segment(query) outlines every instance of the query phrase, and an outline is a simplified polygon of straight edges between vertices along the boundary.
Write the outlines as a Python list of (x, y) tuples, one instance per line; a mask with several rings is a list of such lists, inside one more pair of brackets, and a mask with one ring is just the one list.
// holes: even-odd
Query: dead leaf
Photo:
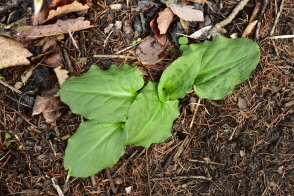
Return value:
[(165, 34), (167, 32), (168, 28), (172, 21), (174, 14), (171, 10), (170, 8), (165, 8), (164, 10), (158, 13), (157, 24), (158, 22), (158, 28), (160, 32), (160, 34)]
[(82, 17), (78, 17), (80, 18), (64, 20), (66, 21), (59, 20), (54, 24), (48, 25), (34, 26), (30, 26), (25, 30), (18, 30), (18, 36), (20, 37), (24, 37), (24, 39), (37, 39), (41, 37), (52, 36), (60, 34), (68, 33), (68, 30), (72, 32), (94, 27), (93, 25), (90, 25), (90, 21), (84, 20), (86, 18)]
[(188, 1), (197, 3), (202, 4), (203, 4), (207, 1), (205, 0), (188, 0)]
[(49, 8), (53, 9), (57, 9), (55, 8), (65, 5), (70, 4), (74, 1), (76, 0), (52, 0), (52, 2), (49, 7)]
[(181, 18), (187, 21), (204, 21), (204, 19), (203, 12), (199, 10), (193, 9), (195, 7), (188, 5), (184, 5), (170, 4), (166, 4), (166, 6), (170, 8), (173, 12), (175, 14), (179, 16), (179, 18)]
[(0, 34), (0, 69), (4, 69), (4, 68), (16, 66), (21, 65), (26, 65), (30, 64), (30, 61), (26, 58), (32, 56), (32, 52), (31, 54), (26, 48), (25, 49), (23, 44), (11, 38), (5, 36), (1, 36)]
[(76, 1), (73, 2), (73, 3), (65, 5), (59, 7), (58, 6), (56, 10), (54, 9), (50, 10), (47, 15), (45, 10), (44, 12), (46, 13), (40, 15), (38, 18), (38, 24), (42, 24), (51, 19), (62, 14), (62, 15), (73, 12), (78, 12), (82, 11), (87, 10), (90, 8), (87, 4), (83, 5), (83, 4)]
[(241, 38), (242, 37), (246, 37), (254, 33), (253, 32), (253, 31), (258, 21), (259, 20), (256, 20), (252, 22), (248, 24), (248, 25), (242, 34)]
[(156, 14), (156, 16), (151, 20), (150, 24), (151, 30), (152, 30), (154, 34), (156, 39), (157, 39), (158, 43), (162, 45), (163, 46), (165, 46), (167, 43), (167, 38), (165, 34), (161, 34), (159, 29), (158, 26), (157, 20), (158, 16), (158, 14)]
[(33, 110), (32, 115), (37, 115), (41, 113), (43, 113), (43, 115), (47, 123), (52, 124), (56, 124), (56, 120), (59, 116), (59, 110), (60, 100), (58, 96), (58, 89), (59, 91), (58, 85), (56, 85), (51, 89), (43, 93), (39, 96), (40, 95), (37, 96), (35, 101)]
[(57, 77), (59, 85), (61, 86), (69, 77), (68, 74), (70, 72), (64, 69), (61, 69), (61, 66), (57, 66), (59, 67), (54, 68), (54, 71)]
[(135, 53), (138, 58), (142, 63), (147, 65), (150, 64), (154, 64), (160, 62), (163, 58), (160, 54), (164, 51), (164, 47), (163, 47), (157, 42), (155, 38), (149, 37), (142, 42), (136, 47)]
[(127, 19), (123, 21), (123, 30), (125, 34), (125, 36), (127, 39), (131, 39), (132, 38), (134, 33), (133, 32), (133, 31), (130, 20)]
[(56, 53), (49, 55), (45, 58), (43, 62), (53, 67), (57, 67), (59, 66), (63, 67), (64, 63), (63, 65), (63, 58), (60, 52), (56, 52)]

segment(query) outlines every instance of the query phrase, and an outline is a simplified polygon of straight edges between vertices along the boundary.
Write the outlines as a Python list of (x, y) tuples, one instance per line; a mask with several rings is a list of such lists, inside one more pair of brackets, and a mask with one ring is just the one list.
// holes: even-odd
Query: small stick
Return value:
[(146, 165), (147, 175), (148, 185), (149, 191), (149, 195), (152, 196), (151, 188), (150, 183), (150, 177), (149, 170), (148, 157), (148, 153), (146, 149), (145, 153), (146, 159)]
[(129, 46), (115, 53), (118, 54), (119, 54), (134, 47), (138, 44), (140, 43), (138, 43), (135, 45)]
[(173, 158), (174, 156), (180, 148), (180, 146), (177, 146), (173, 151), (167, 158), (165, 163), (164, 164), (163, 169), (166, 169)]
[(117, 58), (132, 59), (136, 59), (138, 58), (126, 55), (93, 55), (94, 58)]
[(273, 35), (278, 21), (283, 8), (284, 2), (284, 0), (282, 0), (281, 3), (279, 10), (279, 12), (278, 12), (276, 17), (274, 23), (273, 27), (270, 33), (270, 37), (271, 36)]
[(268, 4), (268, 0), (263, 0), (262, 7), (260, 14), (259, 14), (257, 27), (255, 33), (255, 41), (259, 41), (259, 32), (263, 16), (266, 8)]
[(278, 36), (274, 36), (268, 38), (270, 39), (283, 39), (290, 38), (294, 38), (294, 35), (280, 35)]
[(66, 49), (64, 48), (62, 48), (62, 52), (65, 59), (67, 65), (70, 72), (70, 75), (73, 76), (75, 75), (74, 72), (70, 59)]
[(110, 181), (110, 188), (113, 193), (117, 193), (117, 188), (116, 188), (111, 174), (109, 168), (106, 168), (105, 171), (107, 177)]
[(68, 34), (69, 32), (70, 38), (71, 38), (74, 45), (79, 52), (79, 48), (74, 38), (73, 37), (72, 33), (71, 32), (69, 28), (68, 30)]
[(195, 119), (196, 113), (199, 107), (201, 99), (199, 98), (198, 102), (196, 106), (196, 110), (195, 108), (192, 119), (190, 125), (190, 130), (192, 127)]
[(196, 162), (203, 163), (212, 164), (225, 166), (225, 164), (214, 162), (209, 162), (205, 161), (195, 160), (192, 159), (188, 161), (192, 162)]
[(0, 79), (0, 83), (5, 86), (12, 90), (13, 91), (19, 94), (23, 94), (21, 93), (23, 92), (7, 84)]
[(249, 21), (249, 23), (254, 22), (252, 21), (256, 20), (257, 15), (259, 12), (261, 8), (261, 2), (257, 2), (254, 9)]
[(221, 33), (223, 29), (223, 27), (231, 23), (232, 21), (236, 16), (239, 12), (239, 11), (243, 9), (246, 4), (247, 4), (249, 0), (242, 0), (233, 10), (231, 14), (224, 20), (216, 24), (210, 31), (208, 36), (209, 40), (211, 38), (213, 39), (217, 36), (221, 35)]
[(150, 179), (154, 181), (161, 180), (165, 180), (172, 179), (176, 180), (181, 179), (202, 179), (211, 181), (212, 179), (211, 177), (199, 176), (177, 176), (173, 177), (169, 177), (155, 178)]
[(58, 196), (64, 196), (64, 195), (56, 180), (53, 176), (51, 179), (51, 181), (53, 186), (56, 190), (58, 194)]

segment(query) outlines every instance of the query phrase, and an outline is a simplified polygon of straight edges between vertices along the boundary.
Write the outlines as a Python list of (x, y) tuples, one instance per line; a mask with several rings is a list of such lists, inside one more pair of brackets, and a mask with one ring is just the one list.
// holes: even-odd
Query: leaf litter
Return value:
[[(290, 40), (277, 40), (276, 45), (279, 49), (281, 56), (276, 55), (272, 45), (262, 42), (261, 47), (263, 52), (261, 65), (264, 69), (259, 68), (253, 75), (249, 82), (238, 85), (236, 91), (221, 101), (200, 101), (213, 116), (209, 116), (202, 108), (196, 111), (199, 118), (194, 124), (195, 131), (189, 131), (189, 122), (191, 115), (188, 110), (185, 116), (174, 123), (174, 136), (164, 143), (154, 145), (147, 150), (132, 147), (128, 147), (127, 154), (122, 157), (121, 162), (134, 165), (135, 171), (119, 164), (109, 169), (114, 176), (126, 176), (125, 180), (126, 184), (121, 184), (120, 188), (132, 187), (132, 195), (149, 194), (148, 184), (155, 195), (163, 195), (167, 193), (171, 195), (188, 194), (201, 194), (210, 193), (231, 195), (238, 194), (278, 194), (283, 195), (290, 194), (294, 191), (287, 185), (292, 183), (289, 177), (292, 157), (288, 155), (292, 152), (291, 135), (293, 104), (283, 108), (284, 103), (290, 103), (293, 98), (292, 88), (293, 64), (293, 50)], [(53, 150), (50, 146), (43, 145), (42, 155), (47, 155), (46, 159), (26, 160), (30, 165), (39, 166), (44, 172), (63, 176), (58, 178), (59, 183), (66, 183), (61, 164), (53, 165), (49, 159), (56, 160), (54, 156), (49, 153)], [(107, 183), (103, 174), (92, 176), (91, 181), (80, 179), (85, 185), (79, 190), (75, 190), (75, 194), (86, 195), (101, 194), (95, 190), (107, 191)], [(99, 43), (103, 42), (102, 36), (95, 34), (87, 34), (94, 44), (93, 53), (108, 52), (114, 49), (122, 50), (128, 43), (123, 38), (118, 41), (119, 35), (115, 39), (110, 38), (110, 44), (102, 50)], [(3, 192), (9, 194), (26, 190), (13, 180), (14, 171), (19, 174), (25, 173), (20, 163), (17, 171), (12, 166), (4, 163), (8, 159), (4, 158), (3, 166), (7, 171), (4, 175), (8, 177), (7, 186), (3, 187)], [(80, 122), (80, 118), (66, 114), (56, 122), (61, 135), (65, 135), (74, 132), (76, 122)], [(4, 99), (0, 97), (0, 116), (5, 122), (0, 121), (0, 128), (9, 131), (4, 125), (16, 126), (14, 119), (10, 118), (9, 112), (19, 116), (11, 108), (3, 103)], [(277, 35), (288, 34), (287, 28), (291, 25), (287, 22), (293, 20), (293, 7), (288, 3), (282, 15), (283, 20), (278, 23)], [(260, 34), (262, 38), (267, 36), (268, 30), (272, 28), (277, 9), (268, 9), (265, 15)], [(10, 74), (11, 70), (20, 72), (25, 66), (0, 70), (0, 75), (5, 77), (5, 82), (12, 83), (16, 81), (16, 72)], [(190, 181), (188, 177), (184, 180), (175, 179), (179, 175), (191, 177), (196, 173), (210, 174), (214, 182), (196, 180)], [(228, 30), (236, 31), (241, 35), (246, 24), (242, 25), (233, 21), (232, 26), (227, 26)], [(248, 108), (240, 111), (238, 104), (239, 97), (244, 97), (248, 103)], [(63, 151), (58, 136), (50, 141), (59, 147), (56, 152), (62, 156)], [(173, 151), (176, 146), (186, 149), (179, 159), (177, 154), (173, 156)], [(169, 156), (173, 157), (165, 171), (159, 165)], [(263, 177), (258, 176), (259, 168), (267, 168), (263, 172), (266, 178), (278, 180), (264, 181)], [(149, 74), (156, 78), (156, 71), (150, 66), (146, 66)], [(78, 66), (73, 69), (78, 75), (87, 68)], [(226, 133), (222, 128), (225, 123), (234, 131)], [(31, 136), (42, 142), (41, 134), (34, 132)], [(69, 53), (72, 59), (79, 57), (73, 48)], [(22, 162), (10, 152), (5, 157), (13, 157), (17, 164)], [(190, 161), (202, 161), (204, 157), (209, 157), (212, 162), (208, 163)], [(169, 177), (157, 181), (152, 174)], [(283, 168), (283, 178), (276, 172), (282, 164)], [(188, 136), (193, 138), (188, 145), (182, 145)], [(104, 63), (91, 61), (107, 68), (106, 60), (101, 59)], [(143, 181), (148, 182), (146, 175), (147, 171), (151, 178), (150, 183), (140, 184)], [(180, 103), (184, 109), (190, 95)], [(126, 60), (111, 60), (112, 63), (118, 63), (122, 65)], [(247, 179), (249, 172), (250, 171), (250, 179), (236, 182), (233, 178)], [(20, 139), (25, 141), (25, 134), (20, 130)], [(138, 186), (128, 186), (131, 178)], [(232, 5), (224, 4), (223, 10), (229, 10)], [(246, 154), (240, 158), (240, 150), (246, 149)], [(15, 147), (21, 147), (23, 142), (17, 141)], [(98, 11), (98, 16), (104, 17), (103, 10)], [(37, 118), (32, 118), (31, 123), (37, 124)], [(99, 187), (91, 182), (103, 182)], [(216, 17), (212, 17), (213, 23), (219, 22)], [(271, 186), (274, 182), (280, 181), (278, 186)], [(257, 184), (248, 191), (248, 186), (253, 184)], [(30, 127), (20, 121), (20, 126)], [(35, 187), (40, 189), (41, 180)], [(52, 1), (57, 5), (63, 1)], [(236, 29), (233, 25), (235, 24), (242, 28)], [(32, 173), (32, 179), (39, 176)], [(76, 182), (71, 182), (70, 187), (74, 186)], [(37, 154), (32, 154), (33, 158), (37, 158)], [(146, 159), (155, 161), (156, 163), (146, 161)], [(262, 164), (254, 159), (262, 160)], [(45, 133), (51, 129), (44, 129)], [(47, 169), (41, 165), (48, 165)], [(176, 176), (170, 175), (172, 173), (178, 174)], [(56, 194), (55, 191), (47, 194)], [(233, 140), (228, 140), (231, 135)], [(279, 152), (279, 157), (274, 155)], [(252, 8), (252, 4), (246, 8)], [(94, 187), (91, 191), (88, 187)], [(247, 12), (250, 17), (251, 12)], [(279, 167), (274, 166), (279, 163)], [(273, 193), (271, 189), (275, 189)]]

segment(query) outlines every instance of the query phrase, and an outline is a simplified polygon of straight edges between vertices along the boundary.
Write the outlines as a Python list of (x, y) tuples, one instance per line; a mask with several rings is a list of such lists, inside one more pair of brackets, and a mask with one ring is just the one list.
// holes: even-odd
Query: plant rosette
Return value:
[[(233, 91), (235, 86), (248, 78), (257, 65), (260, 57), (260, 51), (258, 45), (253, 41), (247, 38), (231, 39), (219, 36), (213, 41), (206, 41), (201, 44), (192, 44), (182, 47), (183, 55), (173, 62), (163, 73), (159, 82), (149, 82), (144, 87), (144, 79), (138, 68), (127, 65), (120, 67), (113, 65), (107, 70), (102, 70), (93, 64), (88, 72), (79, 77), (72, 77), (61, 86), (60, 94), (61, 100), (69, 106), (72, 112), (81, 115), (89, 120), (81, 123), (75, 134), (70, 137), (65, 153), (64, 167), (69, 170), (69, 175), (76, 177), (88, 177), (106, 168), (114, 165), (124, 153), (124, 146), (131, 144), (148, 148), (151, 144), (164, 142), (170, 136), (174, 120), (179, 117), (178, 99), (183, 98), (193, 88), (198, 98), (216, 100), (222, 98)], [(181, 40), (185, 45), (187, 40)]]

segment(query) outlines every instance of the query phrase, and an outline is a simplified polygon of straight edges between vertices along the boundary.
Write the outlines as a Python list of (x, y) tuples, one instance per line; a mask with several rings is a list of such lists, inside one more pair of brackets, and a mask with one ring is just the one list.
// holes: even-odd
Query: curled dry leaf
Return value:
[(14, 66), (22, 65), (26, 65), (30, 64), (30, 61), (26, 58), (32, 56), (32, 52), (31, 54), (26, 48), (25, 49), (23, 44), (11, 38), (5, 37), (7, 36), (1, 36), (0, 34), (0, 69), (1, 69)]
[(203, 12), (199, 10), (193, 9), (195, 7), (188, 5), (184, 5), (170, 4), (166, 4), (173, 12), (175, 14), (179, 16), (179, 18), (181, 18), (187, 21), (204, 21), (204, 19)]
[(252, 22), (248, 24), (248, 25), (242, 34), (241, 38), (242, 37), (246, 37), (254, 33), (253, 32), (253, 31), (255, 27), (258, 22), (258, 20), (256, 20)]
[(87, 4), (83, 5), (83, 4), (76, 1), (73, 2), (73, 3), (66, 5), (64, 5), (59, 7), (58, 6), (56, 10), (54, 9), (50, 10), (48, 14), (44, 13), (45, 14), (40, 15), (40, 17), (38, 17), (38, 24), (42, 24), (51, 19), (62, 14), (65, 14), (73, 12), (78, 12), (82, 11), (87, 10), (90, 8)]
[(158, 43), (162, 45), (163, 46), (165, 46), (167, 43), (167, 39), (166, 35), (160, 33), (160, 31), (158, 27), (157, 19), (158, 17), (158, 13), (154, 18), (152, 21), (151, 19), (150, 26), (154, 34), (156, 39), (157, 39)]
[(197, 39), (205, 39), (207, 36), (209, 32), (212, 28), (212, 26), (208, 26), (204, 27), (194, 32), (193, 34), (189, 35), (190, 38)]
[(160, 34), (164, 34), (166, 33), (168, 28), (172, 21), (174, 14), (171, 10), (170, 8), (165, 8), (164, 10), (158, 13), (157, 24), (158, 22), (158, 28), (160, 32)]
[(163, 58), (161, 55), (164, 50), (164, 48), (157, 42), (155, 38), (149, 37), (148, 38), (139, 44), (136, 48), (135, 53), (139, 60), (144, 64), (149, 65), (147, 64), (152, 64), (160, 62)]
[(80, 18), (64, 20), (66, 21), (59, 20), (54, 24), (49, 25), (33, 26), (29, 26), (27, 30), (18, 30), (18, 34), (19, 36), (29, 40), (30, 39), (37, 39), (41, 37), (50, 36), (67, 33), (70, 31), (72, 32), (94, 27), (94, 26), (90, 24), (90, 21), (84, 20), (86, 18), (82, 17), (78, 17)]
[(70, 72), (64, 69), (61, 69), (61, 66), (57, 66), (59, 67), (54, 68), (54, 71), (57, 77), (59, 85), (61, 86), (69, 77), (68, 74)]
[(59, 110), (60, 100), (58, 96), (57, 96), (59, 88), (58, 89), (58, 85), (55, 85), (53, 88), (48, 91), (43, 93), (39, 96), (37, 96), (35, 102), (33, 110), (32, 115), (37, 115), (41, 113), (43, 113), (43, 115), (47, 123), (54, 124), (56, 124), (56, 120), (59, 116)]

